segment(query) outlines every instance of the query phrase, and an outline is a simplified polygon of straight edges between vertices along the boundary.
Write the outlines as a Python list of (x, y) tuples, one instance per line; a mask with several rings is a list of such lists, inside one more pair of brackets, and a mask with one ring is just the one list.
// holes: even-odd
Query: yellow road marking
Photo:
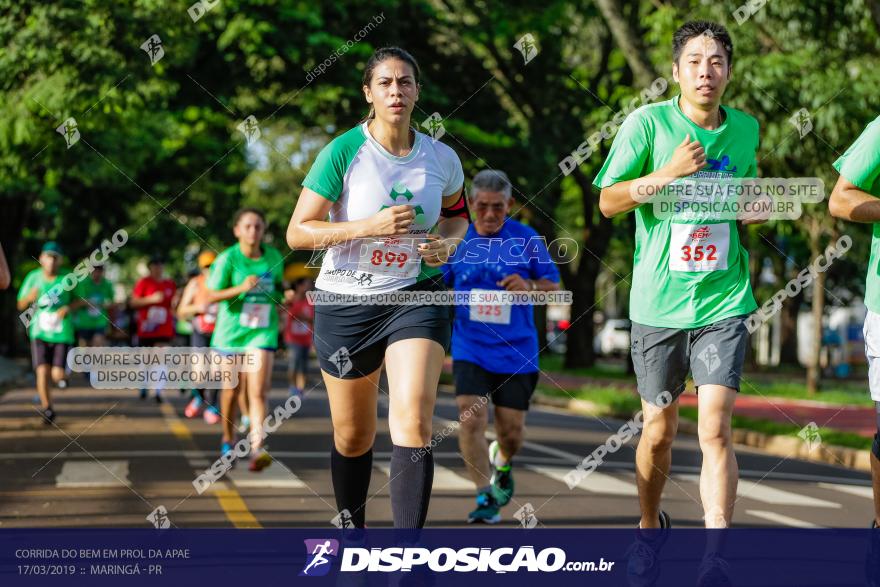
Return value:
[(237, 490), (233, 489), (217, 489), (212, 491), (223, 509), (227, 517), (236, 528), (260, 528), (261, 525), (249, 510)]
[[(171, 431), (179, 440), (192, 442), (193, 438), (192, 435), (186, 425), (178, 418), (173, 409), (167, 401), (161, 405), (161, 410), (166, 419), (168, 425)], [(188, 450), (197, 449), (193, 443), (192, 446), (187, 447)]]
[[(217, 488), (210, 491), (216, 497), (228, 520), (237, 528), (260, 528), (261, 525), (250, 511), (238, 491), (231, 485), (226, 488)], [(176, 438), (183, 444), (186, 451), (201, 452), (195, 443), (191, 432), (184, 422), (179, 418), (170, 404), (166, 402), (161, 405), (161, 411), (169, 428)]]

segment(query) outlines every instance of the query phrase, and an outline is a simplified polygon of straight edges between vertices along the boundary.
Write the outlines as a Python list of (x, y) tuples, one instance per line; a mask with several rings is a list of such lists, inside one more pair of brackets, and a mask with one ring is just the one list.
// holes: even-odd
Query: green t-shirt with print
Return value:
[(78, 330), (101, 330), (106, 328), (109, 322), (109, 318), (106, 311), (106, 305), (112, 302), (114, 296), (112, 284), (106, 279), (102, 279), (97, 284), (90, 276), (79, 283), (74, 291), (74, 296), (85, 301), (88, 305), (78, 308), (73, 317), (74, 327)]
[(34, 310), (29, 319), (28, 332), (31, 339), (37, 339), (51, 343), (74, 344), (74, 331), (72, 319), (69, 311), (62, 318), (57, 311), (64, 306), (69, 306), (72, 298), (71, 293), (64, 288), (62, 284), (66, 274), (60, 274), (51, 279), (46, 277), (42, 268), (37, 268), (27, 274), (18, 293), (17, 299), (22, 299), (29, 295), (32, 289), (37, 288), (39, 295), (36, 302), (31, 306)]
[[(634, 263), (629, 314), (634, 322), (651, 326), (686, 329), (701, 327), (734, 316), (748, 314), (757, 308), (750, 284), (748, 254), (741, 245), (735, 221), (707, 222), (657, 218), (651, 203), (637, 206)], [(690, 177), (704, 180), (755, 177), (757, 172), (756, 155), (759, 142), (759, 127), (756, 119), (736, 109), (722, 106), (725, 117), (720, 127), (714, 130), (703, 129), (686, 117), (679, 105), (679, 96), (670, 100), (641, 107), (624, 120), (603, 166), (594, 181), (596, 188), (605, 188), (617, 183), (643, 177), (669, 164), (676, 149), (688, 135), (703, 146), (707, 159), (707, 167)], [(699, 263), (694, 263), (693, 242), (700, 242)]]
[(211, 347), (227, 350), (265, 348), (276, 348), (278, 339), (278, 316), (276, 305), (281, 299), (280, 289), (283, 273), (283, 258), (278, 250), (268, 245), (262, 245), (262, 256), (255, 260), (244, 255), (237, 244), (222, 252), (212, 263), (206, 286), (213, 290), (220, 290), (239, 285), (249, 276), (257, 275), (261, 282), (248, 293), (220, 302), (216, 324), (211, 341)]
[[(872, 195), (880, 197), (880, 116), (870, 123), (859, 137), (850, 147), (834, 164), (841, 176), (860, 189)], [(872, 240), (866, 282), (865, 304), (871, 312), (880, 313), (880, 223), (873, 223)]]

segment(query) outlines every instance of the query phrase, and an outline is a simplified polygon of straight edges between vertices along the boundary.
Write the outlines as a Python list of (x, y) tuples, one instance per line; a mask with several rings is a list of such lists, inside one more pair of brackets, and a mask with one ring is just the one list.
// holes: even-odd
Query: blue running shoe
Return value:
[(499, 522), (501, 518), (499, 508), (492, 494), (488, 492), (482, 492), (478, 494), (476, 499), (478, 507), (468, 514), (468, 523), (476, 523), (495, 524)]

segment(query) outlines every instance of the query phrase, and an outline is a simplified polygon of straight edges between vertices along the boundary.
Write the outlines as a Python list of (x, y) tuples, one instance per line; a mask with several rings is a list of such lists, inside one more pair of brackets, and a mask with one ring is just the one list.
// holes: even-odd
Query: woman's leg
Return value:
[(352, 379), (341, 379), (332, 376), (322, 370), (322, 375), (328, 392), (334, 436), (334, 444), (331, 454), (331, 473), (338, 511), (342, 513), (347, 510), (348, 523), (357, 528), (363, 528), (365, 523), (365, 507), (372, 470), (372, 447), (374, 443), (376, 430), (378, 386), (381, 367), (368, 376)]
[(264, 442), (263, 435), (264, 424), (267, 414), (267, 401), (269, 392), (271, 388), (271, 379), (275, 352), (259, 349), (248, 352), (259, 353), (261, 362), (258, 370), (242, 374), (247, 377), (247, 387), (250, 428), (249, 438), (251, 443), (251, 449), (252, 453), (263, 446)]
[(395, 528), (421, 528), (425, 524), (433, 480), (433, 456), (429, 445), (431, 438), (432, 420), (439, 378), (445, 353), (441, 343), (425, 338), (410, 338), (396, 341), (387, 347), (385, 361), (390, 391), (389, 414), (389, 427), (393, 445), (391, 465), (391, 494), (394, 523)]

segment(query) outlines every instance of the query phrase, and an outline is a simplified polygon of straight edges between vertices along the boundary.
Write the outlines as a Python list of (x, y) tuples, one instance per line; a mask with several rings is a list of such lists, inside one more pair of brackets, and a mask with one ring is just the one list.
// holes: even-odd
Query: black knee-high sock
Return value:
[(431, 494), (434, 471), (433, 455), (429, 447), (411, 448), (394, 445), (392, 455), (390, 468), (391, 480), (391, 499), (394, 524), (395, 528), (422, 528), (425, 523)]
[(348, 510), (351, 516), (351, 523), (356, 528), (363, 528), (365, 524), (365, 504), (371, 478), (373, 453), (371, 448), (365, 454), (355, 457), (346, 457), (339, 453), (334, 445), (331, 452), (331, 474), (338, 511)]

